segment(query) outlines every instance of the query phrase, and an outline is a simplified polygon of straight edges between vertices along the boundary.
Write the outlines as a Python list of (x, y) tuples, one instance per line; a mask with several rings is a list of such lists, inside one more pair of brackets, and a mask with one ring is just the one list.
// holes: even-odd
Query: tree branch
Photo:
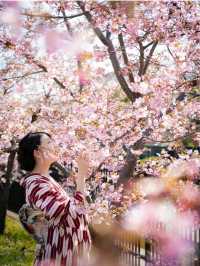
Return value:
[(116, 142), (123, 138), (129, 134), (134, 130), (135, 126), (133, 127), (132, 128), (128, 130), (124, 133), (118, 137), (117, 137), (112, 141), (111, 141), (109, 145), (112, 146), (116, 144)]
[(169, 143), (174, 142), (178, 140), (184, 139), (184, 138), (192, 136), (196, 134), (197, 133), (196, 129), (195, 131), (191, 132), (179, 137), (175, 138), (171, 140), (156, 140), (146, 137), (144, 138), (146, 139), (153, 142), (158, 143)]
[(40, 73), (43, 73), (45, 71), (43, 70), (39, 71), (37, 71), (30, 73), (26, 73), (23, 75), (19, 76), (15, 76), (7, 78), (2, 78), (1, 81), (5, 81), (15, 79), (19, 79), (20, 78), (21, 79), (26, 77), (32, 75)]
[(63, 15), (64, 21), (67, 29), (71, 36), (73, 35), (71, 27), (68, 21), (68, 19), (66, 15), (65, 10), (62, 9), (61, 11)]
[(100, 171), (103, 164), (105, 163), (106, 159), (102, 161), (95, 170), (93, 170), (91, 175), (86, 179), (86, 181), (90, 181), (95, 175), (98, 171)]
[[(55, 77), (53, 77), (53, 79), (59, 87), (63, 89), (67, 89), (65, 85), (59, 80)], [(40, 68), (45, 72), (48, 72), (47, 68), (43, 65), (40, 63), (36, 61), (32, 60), (34, 64), (38, 66)], [(69, 90), (70, 95), (74, 98), (74, 96), (72, 92), (70, 91)], [(26, 54), (25, 56), (27, 56)]]
[(128, 148), (126, 147), (123, 148), (126, 150), (127, 154), (125, 158), (125, 163), (121, 169), (120, 172), (118, 181), (118, 185), (122, 183), (126, 182), (133, 176), (135, 169), (137, 161), (138, 156), (131, 151), (133, 150), (142, 149), (144, 146), (144, 139), (152, 133), (153, 129), (151, 128), (146, 128), (148, 129), (144, 130), (143, 135), (141, 138), (132, 145), (131, 144)]
[(144, 48), (142, 42), (139, 40), (138, 39), (139, 47), (140, 54), (139, 59), (139, 64), (140, 62), (139, 66), (139, 70), (138, 75), (141, 76), (143, 75), (144, 63)]
[[(122, 89), (128, 98), (131, 102), (134, 102), (137, 98), (142, 96), (143, 95), (139, 93), (135, 93), (131, 91), (124, 77), (122, 76), (121, 71), (121, 70), (118, 59), (117, 60), (116, 52), (114, 48), (113, 44), (111, 40), (106, 38), (103, 34), (101, 30), (97, 27), (95, 25), (92, 18), (91, 14), (88, 11), (85, 15), (88, 21), (91, 25), (94, 31), (103, 44), (107, 47), (110, 59), (117, 79)], [(77, 3), (83, 12), (85, 12), (85, 7), (84, 2), (80, 1), (77, 1)]]
[(21, 15), (31, 17), (38, 17), (48, 19), (66, 19), (64, 18), (71, 19), (75, 18), (85, 15), (85, 13), (89, 12), (87, 11), (85, 11), (85, 12), (73, 15), (67, 16), (63, 17), (65, 16), (53, 16), (47, 13), (42, 13), (44, 14), (40, 13), (42, 14), (37, 13), (33, 14), (35, 13), (21, 13)]
[(146, 49), (154, 43), (154, 41), (151, 42), (146, 45), (142, 47), (144, 47), (144, 49)]
[[(124, 61), (124, 63), (127, 64), (125, 65), (129, 67), (129, 62), (125, 46), (124, 42), (123, 35), (121, 32), (118, 36), (118, 38), (120, 45), (121, 50)], [(129, 80), (130, 82), (134, 82), (134, 78), (132, 73), (130, 69), (128, 71)]]
[(86, 12), (85, 10), (85, 6), (84, 2), (80, 1), (77, 1), (78, 6), (80, 7), (88, 21), (88, 23), (89, 21), (94, 31), (98, 37), (105, 46), (108, 46), (108, 39), (104, 36), (102, 32), (99, 28), (95, 26), (93, 21), (92, 16), (90, 13), (91, 12)]
[(143, 76), (145, 74), (149, 65), (150, 61), (152, 57), (156, 47), (158, 43), (158, 41), (155, 41), (152, 47), (151, 48), (151, 49), (148, 56), (147, 57), (144, 67), (143, 72)]
[(172, 53), (169, 47), (169, 45), (167, 45), (167, 49), (174, 61), (176, 62), (176, 58)]
[(121, 169), (119, 174), (118, 185), (119, 185), (126, 182), (132, 177), (135, 170), (136, 165), (137, 161), (137, 156), (131, 152), (131, 150), (129, 149), (126, 156), (125, 160), (125, 164), (124, 165)]
[[(40, 72), (45, 72), (47, 73), (48, 71), (46, 67), (36, 60), (33, 59), (32, 55), (26, 54), (24, 54), (25, 58), (30, 62), (30, 61), (36, 65), (43, 71)], [(55, 82), (56, 82), (59, 87), (63, 89), (67, 89), (65, 85), (59, 80), (55, 77), (52, 77)], [(16, 48), (15, 47), (15, 45), (14, 45), (9, 41), (8, 45), (7, 42), (3, 42), (3, 43), (7, 48), (8, 46), (9, 43), (9, 48), (12, 49)], [(74, 97), (73, 93), (69, 90), (70, 95), (74, 98)], [(39, 71), (38, 73), (40, 73)]]
[(114, 70), (114, 72), (121, 87), (130, 101), (133, 102), (138, 98), (143, 96), (141, 93), (133, 92), (130, 89), (125, 79), (121, 73), (121, 69), (114, 49), (113, 43), (110, 41), (108, 49), (109, 56)]

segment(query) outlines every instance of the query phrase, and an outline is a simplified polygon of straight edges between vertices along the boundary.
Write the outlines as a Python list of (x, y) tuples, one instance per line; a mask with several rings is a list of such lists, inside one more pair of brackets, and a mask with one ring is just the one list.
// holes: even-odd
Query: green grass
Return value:
[(0, 265), (3, 266), (32, 266), (33, 264), (34, 255), (35, 243), (18, 222), (10, 218), (7, 218), (6, 223), (6, 230), (4, 235), (0, 235)]

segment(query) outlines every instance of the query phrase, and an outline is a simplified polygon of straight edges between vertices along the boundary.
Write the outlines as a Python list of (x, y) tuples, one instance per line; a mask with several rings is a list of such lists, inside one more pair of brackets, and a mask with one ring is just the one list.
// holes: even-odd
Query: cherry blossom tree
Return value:
[[(91, 217), (96, 217), (98, 208), (103, 215), (109, 208), (110, 201), (120, 201), (123, 193), (120, 184), (125, 184), (138, 170), (138, 156), (143, 149), (145, 143), (165, 143), (174, 144), (189, 136), (199, 143), (199, 61), (198, 57), (200, 36), (199, 11), (200, 7), (197, 1), (168, 1), (163, 2), (147, 1), (142, 2), (74, 1), (45, 1), (28, 3), (12, 2), (2, 2), (1, 7), (0, 47), (1, 51), (1, 129), (1, 163), (7, 165), (6, 180), (10, 180), (14, 162), (13, 158), (16, 151), (15, 141), (31, 130), (47, 131), (54, 136), (55, 141), (60, 147), (60, 163), (73, 161), (81, 149), (86, 149), (91, 157), (90, 183), (102, 187), (94, 202), (90, 205)], [(100, 183), (99, 171), (104, 165), (112, 172), (112, 184), (107, 186)], [(163, 167), (166, 160), (159, 159)], [(125, 203), (128, 208), (132, 202)]]

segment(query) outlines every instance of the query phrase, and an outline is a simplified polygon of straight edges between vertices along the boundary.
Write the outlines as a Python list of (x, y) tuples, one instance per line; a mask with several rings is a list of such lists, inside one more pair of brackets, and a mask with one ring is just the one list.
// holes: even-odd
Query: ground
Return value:
[(6, 230), (4, 235), (0, 237), (0, 265), (3, 266), (32, 266), (33, 262), (34, 255), (35, 243), (18, 222), (8, 217), (7, 216), (6, 225)]

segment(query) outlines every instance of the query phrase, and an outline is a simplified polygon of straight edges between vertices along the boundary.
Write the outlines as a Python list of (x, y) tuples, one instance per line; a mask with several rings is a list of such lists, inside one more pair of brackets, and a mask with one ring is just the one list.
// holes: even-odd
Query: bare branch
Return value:
[[(65, 85), (59, 80), (58, 79), (57, 77), (53, 77), (53, 79), (59, 87), (63, 89), (67, 89)], [(33, 63), (43, 70), (44, 72), (48, 72), (47, 68), (39, 62), (38, 61), (34, 61), (33, 59)], [(73, 93), (69, 90), (70, 95), (73, 97), (74, 97)]]
[(71, 27), (68, 21), (68, 19), (66, 15), (65, 10), (60, 11), (62, 12), (65, 24), (67, 29), (71, 36), (73, 35)]
[(48, 19), (65, 19), (63, 18), (71, 19), (79, 17), (84, 15), (86, 15), (84, 14), (88, 12), (86, 10), (85, 12), (73, 15), (67, 16), (63, 17), (65, 16), (53, 16), (47, 13), (28, 13), (24, 12), (26, 13), (21, 13), (21, 15), (31, 17), (38, 17)]
[(142, 47), (144, 47), (144, 49), (146, 49), (154, 43), (154, 41), (151, 42), (146, 45)]
[[(55, 77), (53, 78), (56, 83), (57, 83), (60, 88), (65, 89), (66, 89), (65, 85)], [(72, 94), (72, 96), (73, 96), (73, 95)]]
[(15, 79), (19, 79), (20, 78), (21, 79), (26, 77), (32, 75), (40, 73), (41, 73), (45, 72), (42, 70), (41, 71), (37, 71), (29, 73), (25, 73), (24, 75), (19, 76), (15, 76), (7, 78), (2, 78), (1, 81), (5, 81)]
[(170, 54), (175, 62), (176, 62), (176, 58), (171, 51), (171, 48), (170, 50), (169, 45), (167, 45), (167, 49)]
[(140, 36), (140, 41), (144, 41), (151, 32), (149, 28), (141, 38)]

